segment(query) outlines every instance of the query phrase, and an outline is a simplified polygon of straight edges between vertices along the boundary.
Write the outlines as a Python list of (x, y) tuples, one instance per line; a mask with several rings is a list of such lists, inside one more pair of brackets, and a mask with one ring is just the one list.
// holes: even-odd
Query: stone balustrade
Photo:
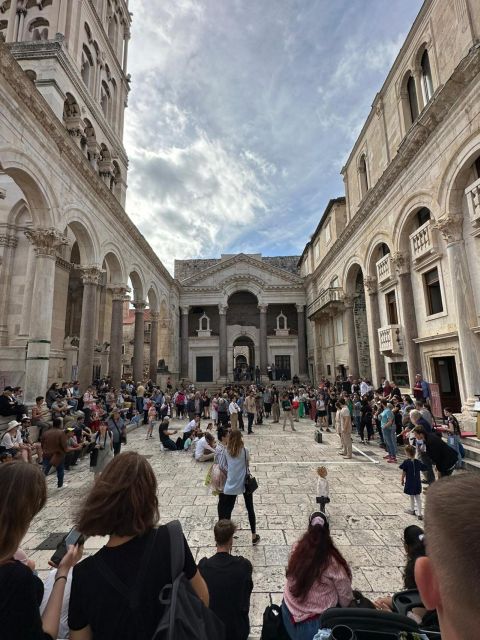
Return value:
[(480, 233), (480, 179), (479, 179), (469, 185), (465, 191), (470, 219), (471, 222), (477, 233)]
[(329, 287), (320, 293), (318, 297), (309, 305), (307, 311), (307, 315), (309, 318), (319, 311), (330, 305), (337, 303), (337, 304), (342, 302), (344, 297), (343, 289), (340, 287)]
[(377, 278), (378, 282), (380, 285), (390, 280), (393, 276), (394, 272), (392, 264), (391, 256), (392, 255), (388, 254), (376, 262)]
[(412, 261), (413, 259), (414, 264), (437, 252), (438, 247), (437, 236), (437, 232), (431, 220), (429, 220), (422, 225), (409, 236), (410, 242)]
[(388, 325), (379, 328), (378, 331), (379, 348), (382, 353), (387, 353), (391, 354), (400, 353), (404, 353), (401, 347), (400, 334), (400, 328), (398, 324), (394, 324)]

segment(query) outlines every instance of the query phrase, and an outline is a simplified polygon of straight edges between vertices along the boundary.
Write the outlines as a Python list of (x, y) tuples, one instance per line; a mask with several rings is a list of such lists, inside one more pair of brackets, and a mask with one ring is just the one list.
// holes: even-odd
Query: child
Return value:
[(157, 411), (154, 403), (150, 402), (147, 413), (148, 421), (147, 439), (153, 437), (153, 429), (154, 423), (157, 418)]
[(329, 486), (327, 478), (327, 470), (325, 466), (321, 466), (317, 468), (318, 479), (317, 482), (317, 494), (316, 501), (320, 506), (320, 510), (325, 514), (325, 505), (330, 502), (329, 495)]
[(416, 507), (416, 514), (419, 520), (423, 520), (421, 495), (422, 489), (421, 484), (420, 471), (426, 471), (427, 467), (418, 459), (415, 458), (416, 450), (412, 445), (406, 445), (405, 450), (407, 458), (399, 467), (403, 471), (401, 480), (404, 487), (404, 493), (410, 496), (411, 507), (405, 511), (411, 515), (415, 515), (415, 505)]

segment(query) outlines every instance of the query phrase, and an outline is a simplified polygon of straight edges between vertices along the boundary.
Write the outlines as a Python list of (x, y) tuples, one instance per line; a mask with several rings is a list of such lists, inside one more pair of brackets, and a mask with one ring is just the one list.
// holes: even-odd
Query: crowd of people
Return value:
[[(145, 438), (153, 438), (156, 425), (163, 452), (191, 452), (196, 463), (206, 463), (207, 483), (218, 498), (218, 520), (213, 533), (218, 553), (200, 561), (197, 567), (184, 536), (184, 573), (198, 597), (224, 623), (226, 639), (247, 640), (250, 631), (249, 610), (254, 577), (251, 561), (231, 554), (236, 528), (231, 517), (238, 496), (243, 495), (254, 547), (259, 541), (254, 504), (256, 482), (250, 473), (251, 454), (243, 439), (268, 420), (295, 429), (295, 423), (311, 420), (318, 430), (338, 434), (341, 457), (352, 458), (352, 441), (383, 447), (386, 463), (400, 463), (397, 457), (402, 450), (399, 479), (411, 501), (407, 512), (423, 520), (422, 492), (430, 485), (425, 512), (425, 532), (416, 524), (406, 528), (403, 535), (406, 558), (404, 581), (397, 589), (420, 589), (422, 604), (410, 614), (419, 623), (438, 619), (445, 640), (472, 640), (473, 591), (467, 592), (462, 580), (471, 587), (480, 567), (480, 557), (474, 544), (471, 565), (463, 558), (458, 528), (447, 516), (451, 512), (473, 541), (478, 535), (480, 523), (458, 505), (478, 492), (480, 480), (466, 473), (447, 478), (462, 465), (460, 424), (447, 408), (441, 425), (437, 425), (429, 406), (428, 384), (419, 375), (411, 394), (403, 394), (386, 380), (375, 390), (367, 380), (321, 380), (317, 387), (295, 384), (279, 387), (271, 380), (265, 385), (232, 383), (217, 393), (187, 388), (162, 390), (151, 382), (122, 381), (120, 389), (111, 389), (108, 379), (98, 381), (81, 394), (77, 384), (52, 385), (28, 413), (20, 389), (5, 388), (0, 400), (0, 415), (8, 419), (0, 443), (0, 489), (3, 499), (0, 509), (0, 618), (9, 638), (71, 638), (75, 640), (152, 637), (163, 609), (157, 594), (175, 579), (170, 570), (170, 542), (167, 527), (156, 527), (159, 520), (156, 477), (146, 458), (132, 451), (121, 453), (129, 425), (146, 425)], [(380, 610), (395, 610), (390, 596), (369, 602), (354, 590), (355, 574), (331, 537), (327, 508), (330, 492), (326, 466), (317, 468), (317, 510), (307, 519), (305, 532), (293, 546), (288, 560), (282, 606), (283, 631), (293, 640), (311, 640), (319, 629), (321, 613), (332, 607), (368, 606)], [(64, 473), (88, 455), (96, 479), (76, 515), (75, 528), (84, 536), (110, 536), (106, 547), (81, 562), (82, 545), (71, 546), (52, 574), (47, 591), (20, 546), (33, 517), (44, 507), (47, 498), (45, 476), (55, 466), (58, 488), (64, 488)], [(170, 426), (173, 416), (186, 420), (181, 432)], [(135, 615), (129, 598), (119, 606), (130, 592), (138, 592)], [(203, 429), (201, 419), (209, 420)]]

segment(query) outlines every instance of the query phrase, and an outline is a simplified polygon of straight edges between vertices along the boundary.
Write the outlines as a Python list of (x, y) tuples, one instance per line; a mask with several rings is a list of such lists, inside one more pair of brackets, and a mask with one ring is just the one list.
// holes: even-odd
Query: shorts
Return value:
[(325, 417), (327, 414), (328, 413), (324, 410), (320, 411), (321, 410), (317, 410), (316, 415), (317, 419), (319, 417)]

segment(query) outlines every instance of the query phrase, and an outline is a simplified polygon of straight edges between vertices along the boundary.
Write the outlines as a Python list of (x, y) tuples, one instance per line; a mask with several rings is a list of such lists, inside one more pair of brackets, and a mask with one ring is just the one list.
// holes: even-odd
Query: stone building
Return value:
[[(53, 380), (78, 378), (83, 388), (96, 376), (109, 374), (117, 384), (122, 372), (122, 320), (125, 295), (130, 294), (135, 309), (133, 377), (141, 379), (146, 358), (150, 374), (154, 375), (158, 359), (165, 359), (174, 373), (178, 368), (178, 286), (124, 211), (126, 185), (127, 159), (123, 143), (123, 118), (128, 96), (127, 53), (131, 18), (126, 0), (38, 0), (4, 0), (0, 7), (0, 116), (0, 384), (24, 384), (26, 401), (31, 402)], [(151, 334), (147, 358), (144, 353), (144, 308), (150, 308)], [(162, 327), (169, 329), (169, 339), (162, 338)]]
[(221, 382), (235, 379), (235, 370), (244, 372), (259, 365), (263, 380), (267, 380), (267, 367), (273, 364), (277, 377), (289, 379), (296, 374), (302, 378), (306, 378), (305, 295), (303, 279), (298, 272), (298, 256), (278, 257), (263, 257), (259, 254), (222, 255), (220, 259), (175, 261), (175, 278), (179, 281), (181, 318), (180, 345), (180, 377), (200, 383)]
[(384, 83), (373, 102), (372, 109), (342, 170), (346, 195), (330, 201), (299, 262), (306, 283), (308, 328), (308, 358), (312, 377), (343, 373), (372, 378), (377, 385), (384, 376), (403, 387), (411, 387), (416, 373), (422, 372), (426, 380), (438, 383), (442, 406), (471, 408), (476, 394), (480, 394), (480, 4), (477, 0), (426, 0), (422, 7)]

